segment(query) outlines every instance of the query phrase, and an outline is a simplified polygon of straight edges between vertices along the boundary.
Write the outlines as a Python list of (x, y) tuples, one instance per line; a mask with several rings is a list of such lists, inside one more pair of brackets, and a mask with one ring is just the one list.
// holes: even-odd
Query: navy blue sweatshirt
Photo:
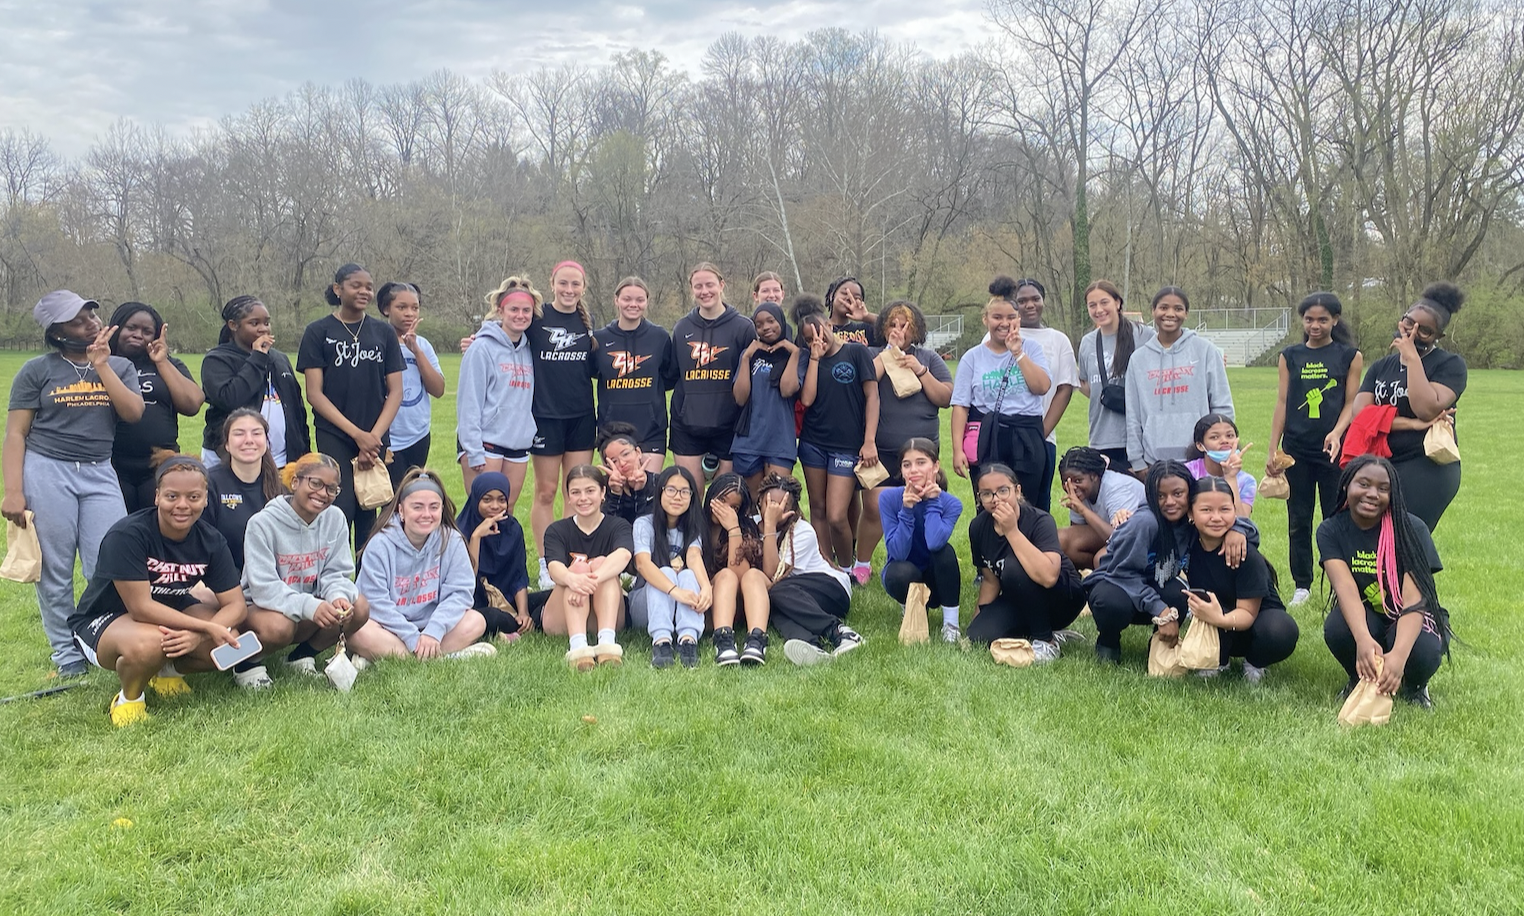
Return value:
[(592, 356), (592, 371), (597, 383), (597, 420), (600, 426), (611, 421), (631, 423), (636, 429), (636, 441), (643, 445), (661, 443), (664, 451), (668, 424), (666, 392), (676, 386), (678, 366), (672, 340), (664, 328), (643, 319), (638, 327), (630, 331), (621, 330), (617, 320), (594, 332), (598, 345)]
[(714, 319), (704, 319), (696, 307), (676, 323), (671, 337), (676, 353), (679, 375), (672, 399), (673, 424), (689, 429), (717, 431), (733, 429), (740, 410), (733, 393), (734, 375), (743, 352), (756, 336), (752, 321), (727, 304), (722, 313)]

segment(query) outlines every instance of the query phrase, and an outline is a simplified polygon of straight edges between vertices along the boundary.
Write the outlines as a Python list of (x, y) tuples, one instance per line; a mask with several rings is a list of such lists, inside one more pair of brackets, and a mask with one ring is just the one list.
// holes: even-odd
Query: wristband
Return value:
[(923, 377), (929, 372), (929, 368), (923, 367), (922, 371), (915, 376), (919, 379)]
[(1156, 626), (1162, 626), (1168, 623), (1179, 621), (1179, 611), (1172, 607), (1167, 607), (1163, 612), (1152, 618), (1152, 623)]

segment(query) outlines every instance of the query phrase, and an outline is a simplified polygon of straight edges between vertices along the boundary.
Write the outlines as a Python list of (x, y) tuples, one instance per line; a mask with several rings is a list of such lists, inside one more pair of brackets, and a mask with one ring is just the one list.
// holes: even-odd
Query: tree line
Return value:
[(339, 263), (360, 261), (379, 279), (407, 279), (423, 289), (426, 321), (444, 340), (482, 313), (482, 295), (509, 273), (539, 274), (567, 256), (586, 264), (596, 319), (612, 318), (606, 294), (623, 275), (639, 274), (653, 286), (653, 318), (670, 324), (686, 306), (687, 268), (706, 259), (727, 269), (734, 303), (755, 272), (777, 270), (795, 291), (821, 292), (834, 276), (858, 276), (871, 303), (908, 297), (933, 314), (976, 308), (992, 273), (1032, 275), (1048, 286), (1048, 322), (1077, 335), (1089, 326), (1081, 291), (1099, 276), (1116, 281), (1137, 311), (1166, 282), (1189, 290), (1194, 310), (1288, 306), (1316, 288), (1338, 292), (1367, 347), (1384, 348), (1397, 312), (1429, 279), (1452, 278), (1470, 289), (1472, 307), (1449, 341), (1475, 366), (1517, 366), (1524, 357), (1520, 191), (1524, 178), (1524, 16), (1506, 3), (1474, 0), (989, 0), (987, 44), (941, 59), (866, 31), (820, 30), (797, 42), (722, 34), (690, 75), (656, 50), (630, 50), (597, 67), (569, 65), (473, 81), (445, 70), (406, 84), (304, 85), (183, 137), (156, 125), (117, 121), (78, 159), (58, 156), (42, 131), (0, 132), (0, 333), (11, 346), (36, 342), (29, 309), (43, 291), (65, 286), (109, 302), (137, 299), (159, 306), (181, 348), (210, 346), (226, 299), (253, 292), (270, 305), (283, 346), (326, 308), (321, 293)]

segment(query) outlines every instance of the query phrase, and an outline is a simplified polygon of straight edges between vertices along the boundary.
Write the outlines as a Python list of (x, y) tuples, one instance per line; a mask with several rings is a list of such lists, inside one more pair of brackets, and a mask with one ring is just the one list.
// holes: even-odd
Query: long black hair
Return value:
[[(1304, 316), (1311, 307), (1322, 306), (1335, 320), (1329, 335), (1332, 341), (1350, 346), (1354, 346), (1353, 337), (1347, 325), (1341, 320), (1342, 312), (1342, 303), (1335, 293), (1324, 291), (1318, 291), (1310, 294), (1299, 303), (1297, 310), (1299, 316)], [(1303, 343), (1307, 343), (1308, 337), (1304, 330)]]
[(1195, 480), (1184, 462), (1173, 459), (1165, 459), (1155, 463), (1149, 468), (1145, 482), (1145, 492), (1147, 504), (1156, 524), (1156, 530), (1151, 550), (1154, 556), (1154, 566), (1160, 573), (1169, 572), (1164, 578), (1172, 577), (1180, 567), (1182, 562), (1175, 533), (1176, 523), (1165, 518), (1162, 512), (1159, 493), (1164, 480), (1172, 477), (1183, 480), (1189, 489)]
[[(1222, 478), (1207, 475), (1192, 482), (1189, 493), (1189, 505), (1194, 507), (1197, 497), (1207, 493), (1218, 493), (1229, 496), (1230, 502), (1236, 502), (1238, 495), (1235, 485)], [(1264, 566), (1272, 586), (1278, 591), (1279, 585), (1278, 573), (1274, 565), (1256, 550), (1255, 555)], [(1200, 529), (1198, 527), (1195, 537), (1199, 538)]]
[(673, 478), (680, 477), (688, 484), (690, 491), (688, 507), (676, 521), (675, 527), (680, 536), (679, 555), (685, 550), (686, 545), (696, 540), (701, 545), (706, 544), (707, 520), (700, 498), (700, 491), (691, 474), (687, 469), (674, 465), (663, 470), (656, 479), (657, 496), (652, 500), (651, 514), (652, 532), (652, 559), (658, 566), (667, 565), (672, 554), (668, 538), (668, 514), (661, 502), (663, 491)]

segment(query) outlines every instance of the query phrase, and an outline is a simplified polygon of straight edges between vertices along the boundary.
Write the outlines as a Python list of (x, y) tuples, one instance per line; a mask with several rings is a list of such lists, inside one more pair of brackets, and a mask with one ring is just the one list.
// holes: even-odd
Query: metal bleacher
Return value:
[(1245, 308), (1243, 309), (1207, 310), (1191, 313), (1195, 332), (1211, 340), (1223, 353), (1227, 366), (1246, 366), (1282, 341), (1289, 331), (1290, 310), (1282, 308)]

